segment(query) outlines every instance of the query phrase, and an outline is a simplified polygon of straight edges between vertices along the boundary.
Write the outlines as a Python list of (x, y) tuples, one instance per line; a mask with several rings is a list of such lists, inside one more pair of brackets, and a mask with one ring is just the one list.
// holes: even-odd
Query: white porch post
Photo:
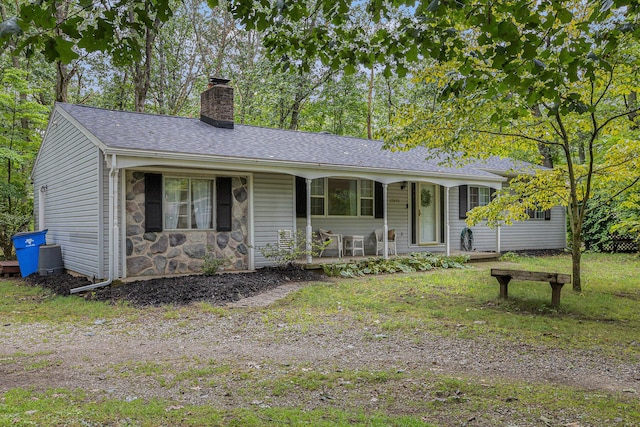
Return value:
[(383, 186), (383, 246), (383, 253), (384, 259), (389, 259), (388, 248), (388, 231), (387, 208), (387, 204), (388, 184), (383, 183), (382, 188)]
[(496, 229), (496, 252), (499, 253), (501, 252), (501, 226), (497, 226)]
[(312, 261), (312, 257), (311, 253), (312, 247), (312, 235), (311, 212), (311, 191), (312, 179), (306, 177), (306, 245), (307, 257), (306, 262), (311, 265)]
[(445, 236), (446, 252), (446, 256), (451, 256), (450, 233), (450, 199), (449, 201), (450, 193), (450, 187), (446, 187), (445, 190)]
[(112, 268), (114, 273), (109, 277), (117, 278), (121, 277), (120, 274), (119, 254), (120, 244), (120, 223), (119, 200), (118, 193), (120, 189), (119, 185), (119, 173), (120, 169), (115, 169), (113, 174), (114, 186), (114, 195), (113, 208), (114, 212), (113, 223), (113, 229), (112, 231), (113, 235), (112, 240), (114, 241), (113, 248), (113, 253), (109, 255), (113, 257)]

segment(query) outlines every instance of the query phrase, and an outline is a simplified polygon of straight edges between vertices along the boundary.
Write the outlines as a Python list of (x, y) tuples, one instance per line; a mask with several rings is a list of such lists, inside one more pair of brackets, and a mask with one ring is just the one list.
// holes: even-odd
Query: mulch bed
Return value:
[[(114, 302), (125, 301), (136, 306), (161, 305), (165, 304), (184, 305), (197, 301), (204, 301), (217, 305), (221, 305), (259, 294), (287, 283), (322, 280), (322, 275), (292, 266), (284, 268), (261, 268), (254, 272), (224, 273), (210, 276), (196, 275), (160, 278), (124, 283), (113, 284), (80, 294), (93, 300)], [(76, 277), (66, 274), (42, 276), (33, 274), (25, 279), (30, 284), (48, 289), (59, 295), (70, 295), (70, 289), (91, 284), (85, 277)]]
[[(264, 267), (253, 272), (223, 273), (210, 276), (196, 275), (159, 278), (123, 283), (119, 282), (78, 295), (94, 300), (115, 302), (126, 301), (136, 306), (157, 306), (166, 304), (183, 305), (198, 301), (204, 301), (217, 305), (222, 305), (259, 294), (287, 283), (323, 280), (323, 276), (308, 270), (304, 270), (295, 266), (285, 267)], [(91, 284), (87, 278), (73, 276), (66, 274), (41, 276), (36, 273), (26, 278), (27, 283), (49, 289), (59, 295), (70, 295), (71, 289)], [(536, 256), (552, 256), (566, 253), (560, 250), (513, 251), (521, 255)]]

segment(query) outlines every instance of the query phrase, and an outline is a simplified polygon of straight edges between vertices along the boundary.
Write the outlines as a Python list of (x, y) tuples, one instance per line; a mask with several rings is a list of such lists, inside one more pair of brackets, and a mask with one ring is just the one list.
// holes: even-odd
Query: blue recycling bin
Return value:
[(47, 229), (39, 231), (18, 233), (12, 237), (13, 244), (15, 249), (22, 278), (38, 271), (39, 257), (39, 252), (40, 246), (46, 244), (46, 234), (48, 230)]

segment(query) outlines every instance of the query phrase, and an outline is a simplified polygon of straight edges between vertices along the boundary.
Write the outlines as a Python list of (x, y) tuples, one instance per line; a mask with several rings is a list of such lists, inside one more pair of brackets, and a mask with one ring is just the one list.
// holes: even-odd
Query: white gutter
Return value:
[(114, 260), (116, 260), (115, 253), (115, 241), (119, 235), (118, 230), (119, 227), (117, 217), (115, 214), (117, 203), (114, 193), (117, 184), (118, 170), (116, 167), (116, 155), (112, 153), (111, 166), (109, 173), (109, 231), (108, 236), (109, 242), (108, 249), (109, 253), (108, 256), (109, 262), (108, 273), (108, 277), (106, 281), (101, 282), (88, 285), (71, 289), (70, 292), (71, 294), (90, 290), (106, 286), (112, 283), (114, 276)]

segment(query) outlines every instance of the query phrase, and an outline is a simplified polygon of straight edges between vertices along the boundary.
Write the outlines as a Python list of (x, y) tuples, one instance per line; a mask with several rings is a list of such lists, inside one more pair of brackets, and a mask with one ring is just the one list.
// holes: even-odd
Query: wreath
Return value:
[(424, 207), (428, 207), (431, 203), (431, 199), (432, 197), (430, 191), (427, 189), (422, 189), (421, 194), (421, 205)]

